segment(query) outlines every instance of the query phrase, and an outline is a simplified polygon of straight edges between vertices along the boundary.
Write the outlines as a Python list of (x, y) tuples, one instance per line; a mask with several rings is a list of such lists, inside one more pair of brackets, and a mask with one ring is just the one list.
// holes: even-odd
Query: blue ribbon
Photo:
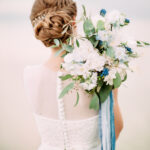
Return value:
[(108, 97), (105, 102), (99, 104), (99, 133), (101, 144), (101, 150), (115, 150), (115, 140), (116, 142), (115, 135), (115, 131), (114, 114), (114, 105), (113, 94), (111, 90), (109, 97)]

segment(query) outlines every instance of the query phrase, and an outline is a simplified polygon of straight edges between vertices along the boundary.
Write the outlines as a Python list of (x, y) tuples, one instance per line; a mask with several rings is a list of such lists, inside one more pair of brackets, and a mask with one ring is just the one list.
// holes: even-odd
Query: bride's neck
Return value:
[(61, 54), (60, 53), (57, 57), (55, 53), (60, 49), (55, 49), (57, 48), (53, 49), (52, 47), (50, 56), (44, 64), (44, 65), (50, 69), (51, 70), (56, 71), (60, 70), (60, 67), (61, 63), (65, 60), (61, 57), (65, 52), (64, 50)]
[[(60, 70), (60, 66), (61, 64), (64, 60), (61, 56), (66, 53), (65, 52), (64, 50), (61, 54), (60, 53), (57, 57), (55, 54), (60, 48), (51, 48), (51, 54), (49, 58), (48, 59), (44, 64), (46, 66), (50, 69), (54, 71), (56, 71)], [(74, 36), (78, 35), (77, 34), (77, 32), (76, 27), (73, 31)]]

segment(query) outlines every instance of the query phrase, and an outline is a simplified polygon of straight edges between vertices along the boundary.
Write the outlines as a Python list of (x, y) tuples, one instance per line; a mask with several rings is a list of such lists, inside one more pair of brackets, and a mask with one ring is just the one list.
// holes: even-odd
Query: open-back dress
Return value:
[[(61, 99), (57, 98), (64, 87), (70, 83), (70, 79), (63, 81), (60, 80), (59, 76), (65, 73), (60, 71), (56, 72), (51, 70), (43, 64), (38, 65), (26, 66), (24, 70), (24, 85), (27, 98), (31, 105), (32, 110), (37, 126), (39, 133), (41, 137), (41, 143), (38, 150), (100, 150), (101, 146), (99, 137), (98, 120), (99, 112), (89, 108), (90, 101), (92, 96), (85, 92), (82, 88), (77, 85), (70, 91)], [(78, 106), (74, 106), (76, 102), (77, 90), (79, 94), (79, 101), (77, 105)]]

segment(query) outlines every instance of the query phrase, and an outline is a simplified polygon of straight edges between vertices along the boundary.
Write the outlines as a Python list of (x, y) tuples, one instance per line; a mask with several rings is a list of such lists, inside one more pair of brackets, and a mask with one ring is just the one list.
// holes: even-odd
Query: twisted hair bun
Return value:
[[(54, 44), (53, 38), (54, 39), (59, 39), (63, 42), (65, 42), (65, 41), (73, 32), (72, 24), (70, 23), (77, 14), (77, 10), (76, 3), (71, 0), (36, 0), (32, 8), (32, 11), (30, 17), (32, 24), (34, 28), (35, 36), (37, 39), (42, 41), (46, 47), (48, 47)], [(65, 29), (66, 27), (66, 32), (62, 33), (64, 30), (64, 26), (66, 24)]]

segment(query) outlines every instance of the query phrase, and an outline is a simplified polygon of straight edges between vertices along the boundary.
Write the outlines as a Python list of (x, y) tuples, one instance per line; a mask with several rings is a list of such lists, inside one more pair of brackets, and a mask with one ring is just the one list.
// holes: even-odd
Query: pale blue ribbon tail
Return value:
[(109, 97), (104, 101), (106, 102), (100, 103), (99, 116), (99, 133), (101, 144), (101, 150), (115, 150), (115, 140), (116, 142), (115, 135), (115, 131), (114, 114), (114, 105), (113, 94), (111, 90)]

